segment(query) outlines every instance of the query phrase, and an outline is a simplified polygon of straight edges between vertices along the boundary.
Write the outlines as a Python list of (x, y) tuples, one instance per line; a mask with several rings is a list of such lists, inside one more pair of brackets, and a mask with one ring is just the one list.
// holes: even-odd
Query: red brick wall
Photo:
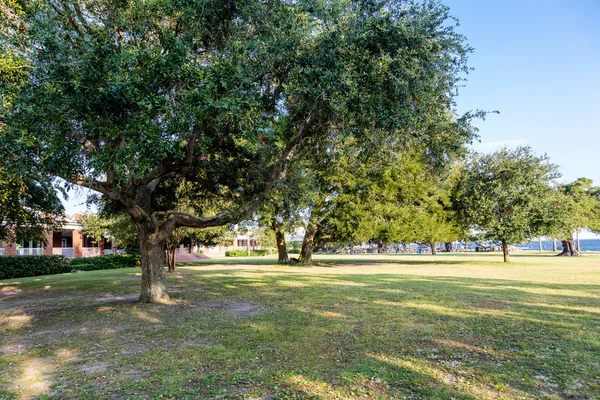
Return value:
[(52, 231), (48, 231), (46, 234), (46, 244), (44, 247), (44, 252), (43, 250), (44, 255), (53, 255), (53, 251), (54, 235)]
[(12, 255), (16, 255), (16, 251), (15, 238), (13, 233), (9, 232), (6, 237), (3, 241), (4, 253), (4, 255), (8, 256)]
[(81, 258), (82, 256), (82, 250), (83, 238), (82, 231), (80, 230), (73, 230), (73, 239), (74, 257), (77, 258)]
[(8, 243), (4, 245), (4, 255), (7, 256), (15, 256), (16, 254), (16, 248), (14, 244), (15, 243)]

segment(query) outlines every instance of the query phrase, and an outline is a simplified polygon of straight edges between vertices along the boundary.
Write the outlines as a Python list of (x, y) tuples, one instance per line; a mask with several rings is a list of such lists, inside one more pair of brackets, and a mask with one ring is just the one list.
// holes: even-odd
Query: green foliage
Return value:
[[(51, 177), (38, 174), (33, 171), (21, 173), (17, 171), (10, 171), (0, 165), (0, 240), (9, 235), (15, 235), (17, 241), (24, 240), (45, 240), (45, 230), (59, 229), (64, 210), (60, 200), (54, 188)], [(4, 165), (11, 166), (11, 162), (7, 161)]]
[[(420, 5), (408, 2), (382, 2), (378, 7), (346, 1), (333, 4), (309, 1), (293, 2), (214, 2), (198, 0), (184, 3), (172, 1), (127, 2), (63, 2), (57, 5), (40, 2), (28, 7), (23, 17), (28, 23), (30, 35), (23, 35), (18, 41), (31, 66), (27, 83), (14, 91), (15, 103), (11, 110), (4, 151), (36, 155), (27, 161), (71, 182), (118, 194), (124, 205), (135, 198), (135, 187), (166, 176), (189, 177), (200, 209), (216, 197), (226, 199), (232, 205), (240, 205), (260, 192), (276, 155), (303, 125), (295, 121), (311, 122), (306, 134), (314, 144), (331, 135), (354, 135), (370, 142), (376, 135), (409, 138), (442, 120), (449, 124), (461, 125), (461, 121), (448, 117), (456, 83), (467, 69), (465, 39), (453, 31), (447, 8), (437, 4)], [(472, 137), (469, 131), (421, 135), (433, 152)], [(192, 143), (194, 151), (190, 166), (185, 153)], [(108, 177), (107, 184), (93, 184), (94, 180)]]
[(59, 255), (45, 255), (41, 256), (4, 256), (0, 257), (0, 279), (9, 279), (34, 276), (65, 273), (70, 272), (68, 259)]
[(393, 153), (366, 161), (344, 150), (337, 161), (336, 181), (329, 183), (328, 187), (334, 188), (321, 208), (322, 221), (320, 223), (321, 235), (329, 241), (358, 242), (377, 240), (385, 243), (400, 242), (423, 242), (428, 243), (455, 240), (460, 234), (460, 230), (455, 222), (450, 207), (449, 186), (444, 179), (449, 174), (444, 171), (433, 171), (421, 153), (406, 150)]
[[(21, 161), (24, 154), (15, 148), (16, 142), (8, 142), (5, 137), (6, 129), (5, 122), (19, 88), (27, 83), (30, 67), (24, 54), (17, 45), (22, 37), (26, 37), (27, 30), (23, 22), (24, 13), (22, 2), (17, 0), (4, 0), (0, 5), (0, 140), (6, 152), (2, 154), (2, 162), (0, 166), (0, 240), (8, 235), (17, 240), (45, 240), (45, 230), (56, 229), (63, 213), (63, 208), (55, 190), (52, 177), (40, 168), (29, 168)], [(37, 156), (31, 153), (32, 158)]]
[(545, 233), (548, 216), (552, 214), (556, 199), (552, 184), (554, 179), (558, 177), (557, 166), (549, 162), (547, 156), (536, 156), (530, 147), (520, 147), (514, 150), (504, 149), (494, 153), (473, 156), (464, 166), (453, 193), (453, 201), (458, 217), (467, 224), (478, 230), (486, 232), (489, 239), (496, 240), (504, 240), (508, 243), (520, 243)]
[(288, 243), (287, 241), (287, 246), (288, 252), (292, 251), (300, 251), (302, 247), (302, 241), (289, 241)]
[[(133, 218), (144, 259), (150, 247), (163, 246), (170, 233), (181, 227), (204, 228), (234, 224), (250, 217), (261, 207), (276, 184), (282, 181), (289, 163), (311, 155), (317, 165), (338, 156), (327, 149), (356, 142), (350, 153), (359, 151), (372, 156), (388, 146), (425, 148), (429, 164), (442, 165), (450, 155), (464, 151), (464, 144), (475, 136), (469, 120), (478, 113), (457, 117), (453, 101), (462, 78), (468, 72), (467, 57), (471, 50), (457, 32), (448, 8), (437, 2), (395, 1), (267, 1), (157, 0), (141, 1), (63, 0), (56, 2), (24, 2), (19, 18), (27, 29), (5, 31), (19, 59), (28, 65), (26, 81), (9, 87), (5, 113), (6, 128), (0, 131), (0, 157), (19, 155), (18, 165), (63, 178), (70, 185), (82, 185), (103, 194)], [(149, 268), (162, 269), (162, 261), (157, 257), (143, 264), (143, 285), (165, 285), (159, 274), (149, 274)], [(318, 182), (321, 199), (317, 210), (332, 191), (326, 182)], [(178, 211), (184, 200), (192, 211)], [(288, 212), (275, 209), (272, 216)]]
[[(248, 255), (248, 251), (246, 250), (228, 250), (230, 251), (226, 251), (225, 256), (228, 257), (247, 257)], [(267, 255), (267, 251), (265, 250), (250, 250), (250, 256), (263, 256)]]
[(83, 258), (78, 258), (71, 260), (70, 266), (72, 271), (78, 270), (80, 271), (101, 270), (108, 269), (131, 268), (136, 267), (140, 265), (140, 255), (136, 254), (124, 254), (120, 255), (111, 255)]
[(548, 207), (551, 211), (547, 217), (545, 235), (558, 238), (562, 240), (571, 238), (574, 231), (581, 229), (588, 229), (596, 233), (600, 232), (600, 187), (593, 187), (593, 180), (586, 178), (580, 178), (572, 182), (560, 185), (556, 190), (554, 196), (551, 200), (551, 207)]
[(83, 233), (89, 237), (93, 238), (97, 242), (109, 235), (108, 229), (109, 223), (107, 219), (103, 218), (96, 214), (84, 214), (81, 219), (81, 223), (83, 227)]
[(77, 258), (70, 261), (66, 257), (55, 255), (31, 256), (6, 256), (0, 257), (0, 279), (8, 279), (44, 275), (66, 273), (76, 271), (86, 271), (137, 267), (140, 263), (140, 255), (130, 254), (124, 254), (122, 255), (110, 255), (97, 257), (81, 258)]
[(268, 248), (276, 248), (277, 244), (276, 240), (275, 233), (270, 227), (264, 226), (252, 232), (251, 239), (256, 240), (257, 245), (263, 248), (263, 249)]
[[(286, 178), (283, 182), (279, 182), (271, 193), (267, 201), (259, 211), (257, 220), (262, 229), (276, 230), (281, 233), (293, 233), (298, 227), (302, 226), (303, 219), (305, 211), (310, 205), (311, 198), (314, 190), (314, 181), (311, 177), (311, 172), (308, 163), (298, 160), (289, 166), (286, 172)], [(270, 242), (272, 247), (276, 247), (276, 241), (274, 233)], [(265, 232), (260, 235), (270, 236), (270, 232)]]
[(127, 249), (131, 250), (137, 248), (137, 235), (135, 227), (129, 215), (122, 212), (117, 212), (111, 213), (103, 210), (98, 215), (92, 214), (88, 214), (84, 215), (81, 221), (86, 235), (93, 237), (97, 241), (104, 237), (111, 240), (114, 246), (120, 249)]

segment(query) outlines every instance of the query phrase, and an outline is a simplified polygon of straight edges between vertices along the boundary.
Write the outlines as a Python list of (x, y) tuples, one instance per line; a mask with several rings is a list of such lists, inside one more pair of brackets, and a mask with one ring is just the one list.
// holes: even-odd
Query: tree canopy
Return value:
[(43, 176), (22, 175), (11, 173), (0, 166), (0, 240), (8, 239), (18, 241), (23, 240), (27, 241), (31, 240), (46, 241), (46, 232), (60, 227), (64, 209), (60, 200), (57, 195), (51, 178)]
[[(64, 210), (56, 191), (53, 177), (41, 168), (29, 168), (23, 165), (20, 158), (21, 154), (8, 151), (2, 153), (2, 162), (0, 166), (0, 239), (21, 240), (38, 240), (45, 241), (45, 231), (57, 228), (60, 224)], [(8, 111), (12, 108), (17, 88), (26, 83), (28, 78), (28, 67), (25, 57), (11, 43), (2, 39), (22, 34), (24, 29), (21, 18), (23, 12), (19, 1), (9, 0), (0, 5), (0, 140), (6, 140), (6, 120)]]

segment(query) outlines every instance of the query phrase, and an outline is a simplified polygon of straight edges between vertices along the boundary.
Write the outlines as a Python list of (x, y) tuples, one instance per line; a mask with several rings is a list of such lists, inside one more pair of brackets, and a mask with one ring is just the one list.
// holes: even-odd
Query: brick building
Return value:
[(103, 254), (110, 254), (112, 251), (110, 241), (101, 240), (99, 243), (82, 233), (81, 214), (75, 214), (67, 217), (60, 230), (46, 233), (46, 244), (39, 241), (21, 241), (17, 243), (14, 237), (0, 241), (0, 255), (20, 255), (24, 256), (29, 255), (62, 255), (68, 258), (78, 258), (96, 256)]

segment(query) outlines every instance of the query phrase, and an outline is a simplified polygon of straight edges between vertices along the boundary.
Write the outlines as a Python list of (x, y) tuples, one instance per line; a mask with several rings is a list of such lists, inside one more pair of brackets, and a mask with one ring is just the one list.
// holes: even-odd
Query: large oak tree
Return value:
[[(365, 142), (394, 137), (441, 144), (455, 141), (441, 132), (429, 134), (427, 128), (451, 107), (457, 83), (467, 68), (465, 38), (455, 33), (447, 9), (436, 2), (382, 1), (305, 1), (125, 0), (40, 0), (24, 3), (21, 33), (9, 29), (5, 39), (27, 65), (27, 81), (15, 91), (2, 134), (0, 153), (23, 155), (23, 164), (37, 167), (72, 184), (87, 187), (120, 204), (135, 223), (142, 260), (141, 302), (157, 302), (167, 298), (164, 268), (165, 240), (178, 227), (204, 228), (238, 222), (250, 216), (265, 201), (274, 185), (285, 177), (285, 169), (299, 146), (315, 146), (325, 138), (352, 136)], [(156, 197), (170, 187), (188, 185), (194, 194), (192, 212), (175, 211), (176, 201), (164, 202)]]

